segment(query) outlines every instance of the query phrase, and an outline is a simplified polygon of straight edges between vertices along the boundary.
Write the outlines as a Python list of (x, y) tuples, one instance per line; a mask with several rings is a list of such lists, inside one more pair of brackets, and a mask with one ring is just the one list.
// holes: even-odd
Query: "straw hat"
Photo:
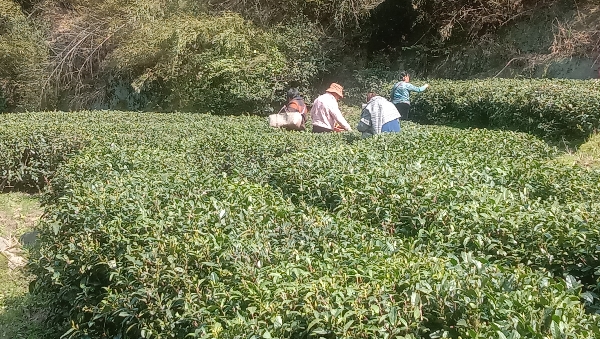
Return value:
[(338, 94), (340, 98), (343, 98), (343, 87), (340, 85), (336, 83), (332, 83), (328, 89), (327, 88), (326, 92)]

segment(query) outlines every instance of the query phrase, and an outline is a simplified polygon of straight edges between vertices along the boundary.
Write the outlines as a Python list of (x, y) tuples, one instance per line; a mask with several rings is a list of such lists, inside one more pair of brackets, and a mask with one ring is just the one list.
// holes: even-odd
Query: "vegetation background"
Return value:
[(104, 109), (159, 111), (192, 111), (222, 113), (266, 113), (281, 102), (286, 87), (298, 86), (309, 99), (332, 80), (346, 85), (350, 104), (361, 99), (365, 91), (393, 78), (399, 69), (409, 69), (418, 77), (463, 79), (490, 77), (561, 77), (587, 79), (597, 77), (600, 25), (597, 20), (600, 10), (595, 1), (545, 0), (442, 1), (438, 0), (302, 0), (291, 2), (268, 0), (135, 0), (127, 2), (112, 0), (0, 0), (0, 111)]

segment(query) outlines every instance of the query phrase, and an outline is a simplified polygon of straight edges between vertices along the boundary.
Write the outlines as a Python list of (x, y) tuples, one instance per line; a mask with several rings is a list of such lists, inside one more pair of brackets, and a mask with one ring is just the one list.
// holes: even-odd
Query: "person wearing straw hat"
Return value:
[(343, 96), (343, 87), (336, 83), (332, 83), (326, 91), (327, 92), (314, 100), (311, 110), (312, 128), (313, 133), (324, 133), (340, 131), (352, 131), (351, 127), (343, 116), (339, 108), (338, 102)]

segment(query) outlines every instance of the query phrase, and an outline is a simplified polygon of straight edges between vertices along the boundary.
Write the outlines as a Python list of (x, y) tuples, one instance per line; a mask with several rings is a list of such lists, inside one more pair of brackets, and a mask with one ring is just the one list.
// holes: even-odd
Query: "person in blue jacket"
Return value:
[(408, 120), (410, 108), (410, 96), (409, 92), (422, 92), (426, 90), (429, 86), (429, 84), (426, 84), (420, 87), (416, 87), (410, 83), (410, 76), (407, 72), (403, 71), (399, 75), (399, 82), (395, 84), (392, 90), (391, 95), (391, 100), (398, 110), (400, 114), (402, 119)]

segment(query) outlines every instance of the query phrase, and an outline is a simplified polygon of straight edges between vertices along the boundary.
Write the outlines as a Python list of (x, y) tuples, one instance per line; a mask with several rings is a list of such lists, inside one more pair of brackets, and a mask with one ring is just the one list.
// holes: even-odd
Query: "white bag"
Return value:
[(302, 113), (298, 112), (287, 112), (285, 105), (278, 113), (269, 115), (269, 123), (271, 127), (278, 128), (284, 128), (290, 130), (302, 130)]

